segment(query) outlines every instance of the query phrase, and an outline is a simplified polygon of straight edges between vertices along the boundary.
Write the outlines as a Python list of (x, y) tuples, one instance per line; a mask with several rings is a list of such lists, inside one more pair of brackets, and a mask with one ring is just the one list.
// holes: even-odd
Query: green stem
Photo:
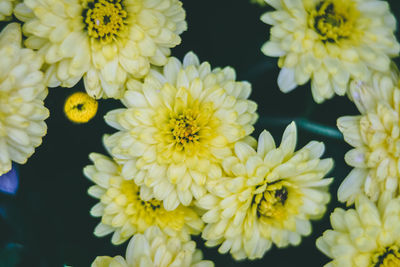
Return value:
[(315, 122), (309, 120), (305, 118), (299, 117), (301, 118), (283, 118), (275, 117), (277, 118), (259, 117), (259, 123), (263, 126), (271, 127), (272, 126), (281, 126), (290, 124), (293, 121), (295, 121), (297, 126), (301, 129), (317, 135), (323, 136), (329, 138), (337, 140), (342, 140), (343, 136), (341, 132), (334, 127), (328, 126)]

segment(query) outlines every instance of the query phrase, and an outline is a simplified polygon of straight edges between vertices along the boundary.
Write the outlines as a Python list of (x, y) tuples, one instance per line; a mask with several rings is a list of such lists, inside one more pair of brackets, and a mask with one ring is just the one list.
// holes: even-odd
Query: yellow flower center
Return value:
[(127, 12), (124, 10), (120, 0), (90, 0), (87, 4), (83, 14), (84, 21), (87, 26), (88, 35), (93, 38), (101, 41), (105, 43), (109, 43), (113, 41), (116, 37), (120, 35), (122, 31), (126, 28), (126, 24)]
[(200, 116), (197, 112), (191, 109), (187, 109), (181, 114), (175, 117), (171, 118), (170, 123), (172, 133), (174, 138), (177, 143), (184, 145), (190, 142), (192, 143), (196, 142), (200, 140), (199, 133), (200, 129), (198, 120)]
[(98, 107), (98, 102), (94, 99), (85, 93), (81, 92), (76, 92), (68, 97), (65, 102), (64, 107), (64, 111), (68, 119), (76, 123), (86, 123), (96, 115)]
[(291, 215), (297, 214), (300, 206), (302, 205), (302, 200), (301, 195), (296, 189), (294, 185), (286, 181), (280, 180), (267, 184), (261, 185), (256, 188), (256, 193), (253, 198), (251, 211), (254, 216), (255, 214), (260, 221), (268, 224), (283, 225), (286, 219)]
[(253, 203), (257, 208), (257, 216), (259, 217), (263, 216), (269, 218), (283, 219), (285, 216), (285, 211), (284, 207), (286, 202), (288, 198), (288, 189), (285, 185), (286, 183), (282, 181), (278, 181), (278, 182), (267, 185), (265, 191), (261, 193), (254, 196)]
[(379, 252), (374, 255), (373, 260), (371, 267), (396, 267), (400, 266), (400, 254), (399, 247), (395, 245), (394, 245)]
[[(153, 119), (158, 130), (153, 137), (158, 141), (157, 149), (157, 161), (162, 164), (177, 163), (181, 163), (188, 159), (197, 159), (201, 158), (209, 161), (214, 159), (210, 149), (216, 144), (212, 142), (221, 134), (217, 131), (221, 123), (215, 112), (214, 104), (210, 102), (195, 100), (185, 88), (178, 90), (177, 96), (169, 106), (161, 107), (156, 110)], [(223, 138), (218, 139), (219, 144), (227, 141)]]
[[(158, 225), (162, 230), (166, 227), (179, 231), (184, 227), (185, 221), (185, 217), (188, 213), (187, 208), (181, 206), (172, 211), (166, 211), (163, 206), (163, 202), (159, 200), (153, 199), (145, 201), (140, 198), (140, 188), (131, 180), (128, 181), (124, 180), (120, 185), (120, 194), (114, 194), (114, 188), (110, 188), (108, 194), (116, 196), (112, 201), (122, 208), (132, 224), (136, 227), (139, 232), (144, 232), (149, 227), (153, 225)], [(107, 216), (111, 221), (105, 221), (105, 223), (112, 225), (112, 217)]]
[(355, 22), (359, 15), (355, 2), (350, 0), (323, 0), (316, 5), (315, 9), (310, 12), (308, 22), (309, 26), (318, 33), (322, 41), (336, 43), (342, 39), (349, 39), (355, 32)]
[[(162, 202), (162, 201), (154, 199), (149, 199), (151, 200), (145, 201), (141, 200), (139, 191), (137, 191), (136, 194), (136, 202), (137, 200), (139, 204), (140, 202), (140, 206), (139, 208), (144, 210), (146, 214), (150, 215), (152, 211), (156, 211), (156, 210), (161, 208)], [(154, 215), (156, 214), (151, 214)]]
[(257, 195), (256, 200), (256, 201), (260, 201), (257, 208), (257, 213), (259, 217), (262, 216), (280, 218), (283, 216), (282, 208), (284, 205), (287, 198), (288, 191), (285, 187), (281, 187), (283, 188), (275, 191), (267, 191), (262, 194)]

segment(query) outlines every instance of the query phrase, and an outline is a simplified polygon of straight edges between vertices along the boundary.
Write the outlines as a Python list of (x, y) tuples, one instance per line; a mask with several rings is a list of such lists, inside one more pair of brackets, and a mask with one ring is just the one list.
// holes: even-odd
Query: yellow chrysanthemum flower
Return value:
[(332, 167), (333, 163), (331, 159), (319, 159), (324, 151), (323, 143), (312, 141), (299, 151), (295, 152), (296, 140), (296, 127), (293, 123), (288, 126), (283, 135), (281, 145), (277, 148), (273, 139), (269, 132), (265, 131), (259, 136), (257, 151), (246, 143), (238, 141), (235, 145), (235, 154), (222, 162), (226, 176), (220, 179), (209, 182), (208, 187), (210, 193), (197, 201), (197, 205), (206, 211), (202, 218), (207, 224), (203, 232), (202, 237), (207, 240), (206, 245), (211, 246), (221, 245), (218, 251), (222, 253), (230, 252), (236, 260), (247, 258), (252, 259), (261, 258), (273, 243), (280, 248), (289, 245), (298, 245), (301, 241), (301, 236), (309, 235), (311, 231), (310, 219), (317, 219), (323, 216), (330, 198), (328, 186), (333, 179), (323, 179)]
[(138, 185), (153, 193), (157, 200), (164, 200), (164, 207), (168, 210), (173, 210), (181, 203), (186, 206), (191, 204), (193, 196), (197, 199), (206, 193), (205, 185), (207, 181), (221, 177), (221, 160), (231, 154), (234, 143), (254, 131), (253, 125), (257, 118), (255, 103), (247, 99), (251, 91), (251, 85), (246, 82), (236, 82), (234, 69), (228, 68), (211, 70), (209, 63), (205, 62), (200, 64), (196, 54), (190, 53), (185, 56), (183, 64), (175, 58), (170, 58), (162, 73), (152, 70), (142, 83), (131, 79), (127, 84), (129, 89), (121, 100), (127, 108), (115, 110), (108, 113), (105, 118), (109, 125), (120, 131), (105, 138), (105, 145), (117, 161), (123, 165), (122, 175), (128, 179), (134, 179)]
[(27, 47), (36, 49), (45, 56), (46, 72), (50, 87), (62, 86), (67, 87), (72, 87), (83, 77), (87, 93), (95, 98), (106, 97), (120, 98), (125, 90), (125, 81), (129, 75), (139, 79), (149, 72), (150, 64), (161, 66), (166, 64), (171, 48), (182, 42), (179, 36), (186, 28), (185, 13), (179, 0), (71, 0), (26, 0), (23, 6), (18, 6), (15, 11), (17, 16), (25, 21), (23, 29), (28, 36), (25, 43)]
[(201, 219), (193, 209), (189, 207), (179, 206), (173, 211), (167, 211), (163, 208), (162, 201), (152, 199), (145, 201), (140, 198), (140, 188), (135, 184), (133, 180), (125, 180), (120, 174), (122, 168), (109, 158), (100, 154), (92, 153), (90, 157), (94, 164), (89, 166), (85, 167), (84, 172), (89, 179), (97, 184), (88, 189), (90, 195), (101, 200), (91, 210), (91, 215), (97, 217), (101, 217), (101, 221), (97, 226), (94, 232), (95, 236), (104, 236), (113, 232), (112, 243), (117, 244), (123, 243), (133, 235), (137, 233), (142, 233), (148, 228), (154, 225), (160, 227), (163, 232), (170, 236), (176, 237), (185, 241), (190, 240), (190, 234), (199, 234), (203, 227), (203, 223)]
[(0, 69), (0, 175), (10, 171), (12, 166), (12, 161), (22, 164), (26, 163), (27, 159), (34, 153), (35, 148), (41, 144), (42, 138), (47, 133), (47, 127), (44, 121), (49, 115), (48, 111), (44, 106), (43, 100), (47, 95), (47, 89), (44, 84), (43, 74), (40, 70), (43, 62), (43, 58), (29, 49), (21, 48), (21, 31), (19, 23), (11, 23), (4, 28), (0, 34), (0, 56), (1, 60)]
[(189, 241), (183, 242), (179, 239), (167, 236), (157, 227), (151, 227), (142, 234), (136, 234), (130, 241), (126, 251), (126, 260), (121, 256), (112, 257), (104, 256), (97, 257), (91, 266), (96, 267), (163, 267), (212, 267), (215, 265), (210, 261), (202, 260), (203, 256), (201, 251), (197, 249), (194, 241)]
[(377, 0), (264, 0), (277, 10), (265, 13), (261, 18), (262, 21), (273, 26), (270, 31), (271, 39), (261, 48), (264, 54), (274, 57), (279, 57), (278, 65), (282, 68), (278, 78), (278, 85), (283, 92), (288, 92), (305, 83), (311, 79), (311, 88), (313, 96), (316, 102), (320, 103), (336, 94), (343, 95), (347, 92), (349, 81), (353, 79), (360, 80), (368, 80), (373, 71), (387, 72), (390, 64), (390, 58), (399, 55), (400, 46), (393, 34), (396, 27), (396, 20), (390, 12), (388, 2)]
[(98, 107), (98, 102), (87, 94), (82, 92), (75, 92), (68, 97), (65, 102), (64, 107), (64, 112), (68, 119), (76, 123), (86, 123), (90, 120), (96, 115)]
[(346, 211), (338, 207), (331, 215), (331, 224), (333, 229), (325, 231), (323, 235), (317, 239), (316, 246), (325, 254), (333, 260), (325, 265), (325, 267), (342, 267), (346, 266), (353, 267), (396, 267), (400, 266), (400, 198), (392, 199), (391, 195), (384, 192), (376, 204), (363, 195), (359, 196), (356, 201), (355, 209), (350, 209)]
[(398, 77), (394, 70), (392, 76), (377, 74), (373, 76), (372, 83), (353, 82), (350, 87), (350, 93), (351, 97), (357, 106), (361, 114), (357, 116), (345, 116), (338, 119), (338, 127), (343, 134), (345, 141), (355, 148), (346, 153), (345, 157), (346, 163), (354, 168), (345, 179), (339, 188), (338, 193), (338, 200), (352, 204), (358, 194), (364, 193), (374, 201), (378, 200), (379, 196), (381, 192), (388, 191), (395, 195), (399, 193), (399, 184), (400, 170), (398, 170), (400, 153), (400, 90), (397, 85)]
[(19, 0), (0, 0), (0, 21), (7, 20), (11, 19), (14, 7), (17, 4), (21, 1)]

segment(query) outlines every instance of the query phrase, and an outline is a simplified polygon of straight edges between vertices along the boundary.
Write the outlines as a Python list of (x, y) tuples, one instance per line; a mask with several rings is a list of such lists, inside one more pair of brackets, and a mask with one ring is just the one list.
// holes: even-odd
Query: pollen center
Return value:
[[(139, 187), (131, 180), (122, 182), (120, 191), (122, 194), (114, 198), (114, 202), (119, 205), (131, 222), (132, 221), (139, 232), (144, 232), (150, 225), (157, 225), (164, 230), (167, 227), (179, 231), (184, 227), (185, 221), (185, 208), (179, 207), (172, 211), (166, 211), (163, 206), (163, 202), (154, 198), (147, 200), (141, 199)], [(109, 191), (110, 195), (114, 193)], [(112, 224), (111, 220), (108, 224)]]
[(257, 207), (257, 216), (259, 217), (263, 216), (269, 218), (282, 219), (285, 215), (284, 207), (286, 202), (288, 198), (288, 190), (284, 182), (279, 182), (278, 182), (267, 185), (266, 190), (263, 192), (255, 196), (253, 202)]
[(151, 211), (155, 211), (161, 208), (162, 203), (163, 202), (155, 199), (151, 199), (147, 201), (140, 200), (139, 193), (138, 191), (137, 197), (138, 195), (137, 199), (139, 200), (142, 207), (145, 211), (146, 213), (150, 213)]
[(323, 0), (317, 4), (314, 10), (311, 11), (309, 17), (309, 26), (316, 31), (319, 35), (322, 41), (336, 43), (342, 39), (346, 39), (350, 38), (353, 33), (354, 35), (355, 21), (359, 15), (357, 10), (353, 1), (345, 0)]
[(109, 43), (113, 41), (125, 29), (126, 25), (127, 12), (124, 10), (120, 0), (95, 0), (89, 2), (84, 10), (84, 23), (86, 24), (88, 33), (89, 36), (95, 39), (100, 40), (105, 43)]
[(170, 124), (173, 137), (176, 143), (184, 145), (189, 143), (193, 143), (198, 141), (200, 137), (199, 136), (200, 127), (198, 122), (199, 116), (194, 110), (188, 109), (181, 114), (175, 117), (170, 119)]
[(387, 248), (382, 252), (376, 254), (373, 259), (373, 263), (370, 267), (395, 267), (400, 266), (400, 252), (398, 247), (396, 246), (392, 246), (388, 248)]

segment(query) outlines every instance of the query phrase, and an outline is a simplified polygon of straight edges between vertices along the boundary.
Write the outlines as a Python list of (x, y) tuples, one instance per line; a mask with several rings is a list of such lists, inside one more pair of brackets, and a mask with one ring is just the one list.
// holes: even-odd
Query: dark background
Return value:
[[(92, 233), (99, 219), (89, 216), (89, 210), (98, 201), (88, 196), (87, 189), (93, 184), (82, 175), (82, 168), (90, 163), (87, 156), (91, 152), (106, 153), (102, 145), (102, 134), (115, 132), (104, 123), (103, 116), (109, 111), (122, 105), (116, 100), (103, 100), (99, 102), (99, 110), (95, 118), (87, 124), (77, 125), (67, 120), (63, 113), (63, 105), (66, 97), (76, 91), (84, 91), (83, 84), (79, 83), (75, 88), (51, 88), (45, 103), (51, 114), (47, 120), (48, 132), (44, 138), (43, 143), (25, 165), (19, 167), (20, 179), (20, 188), (15, 196), (0, 194), (0, 266), (61, 266), (65, 264), (75, 266), (88, 266), (99, 255), (125, 255), (126, 243), (120, 246), (111, 245), (110, 236), (103, 238), (96, 238)], [(270, 131), (278, 143), (285, 127), (291, 120), (306, 117), (313, 122), (334, 128), (338, 117), (345, 115), (354, 115), (359, 113), (346, 97), (336, 97), (319, 105), (313, 102), (308, 84), (288, 94), (281, 93), (276, 84), (279, 70), (276, 65), (277, 59), (264, 56), (260, 50), (261, 45), (269, 39), (269, 27), (259, 20), (260, 15), (268, 9), (250, 3), (246, 0), (183, 0), (184, 6), (187, 12), (188, 30), (182, 35), (183, 43), (172, 51), (180, 60), (186, 52), (193, 51), (199, 56), (201, 61), (209, 61), (213, 67), (231, 66), (236, 68), (238, 80), (249, 80), (253, 86), (251, 98), (257, 102), (260, 118), (253, 136), (257, 136), (265, 128)], [(331, 174), (336, 179), (331, 186), (332, 199), (323, 220), (313, 222), (313, 234), (304, 238), (300, 246), (281, 249), (272, 248), (261, 260), (235, 262), (230, 255), (219, 255), (216, 248), (205, 248), (201, 237), (195, 237), (199, 247), (203, 250), (205, 259), (213, 260), (216, 266), (279, 266), (283, 267), (296, 266), (322, 266), (330, 260), (315, 248), (315, 239), (330, 227), (329, 214), (336, 206), (343, 206), (337, 202), (336, 193), (338, 186), (350, 169), (343, 161), (344, 154), (351, 148), (340, 138), (335, 138), (312, 132), (302, 126), (298, 128), (298, 148), (313, 140), (325, 141), (326, 147), (325, 157), (334, 157), (335, 167)], [(397, 0), (389, 0), (391, 8), (397, 18), (400, 14), (400, 6)]]

